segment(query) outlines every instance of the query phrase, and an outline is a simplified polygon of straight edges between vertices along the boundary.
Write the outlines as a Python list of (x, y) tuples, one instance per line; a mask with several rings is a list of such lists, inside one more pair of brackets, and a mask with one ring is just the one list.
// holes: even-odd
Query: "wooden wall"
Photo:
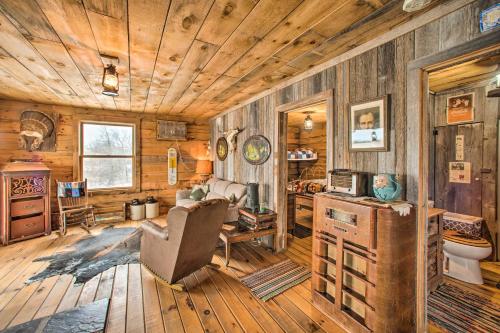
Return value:
[[(287, 137), (287, 148), (290, 152), (300, 147), (300, 128), (296, 127), (288, 126)], [(295, 161), (288, 161), (288, 181), (296, 179), (300, 176), (299, 162)]]
[[(188, 130), (188, 137), (193, 138), (188, 141), (179, 141), (179, 146), (184, 158), (186, 165), (179, 163), (178, 172), (178, 183), (175, 187), (167, 184), (167, 148), (176, 147), (175, 141), (156, 141), (156, 118), (150, 114), (84, 109), (0, 100), (0, 168), (11, 159), (41, 157), (52, 171), (52, 212), (58, 211), (55, 195), (55, 180), (74, 180), (73, 171), (73, 152), (74, 148), (73, 137), (74, 130), (73, 121), (75, 114), (84, 119), (90, 115), (111, 116), (119, 117), (124, 122), (128, 119), (141, 119), (140, 143), (141, 147), (141, 175), (140, 179), (141, 187), (141, 193), (122, 193), (114, 192), (104, 195), (94, 195), (91, 199), (91, 203), (106, 202), (117, 202), (130, 201), (134, 198), (144, 199), (150, 195), (157, 197), (160, 201), (161, 213), (165, 213), (168, 208), (175, 205), (175, 193), (177, 189), (188, 186), (193, 182), (199, 181), (199, 176), (194, 173), (196, 159), (207, 159), (207, 149), (209, 137), (209, 127), (205, 124), (199, 124), (189, 119)], [(60, 116), (56, 142), (57, 146), (55, 152), (43, 152), (31, 153), (18, 149), (19, 117), (23, 110), (36, 110), (58, 112)]]
[[(412, 168), (418, 161), (418, 151), (413, 147), (407, 147), (407, 142), (412, 140), (416, 133), (414, 118), (419, 114), (407, 114), (406, 87), (407, 64), (411, 61), (459, 45), (480, 35), (479, 28), (479, 14), (481, 10), (495, 4), (495, 1), (488, 0), (473, 2), (453, 12), (417, 29), (311, 76), (285, 87), (240, 108), (214, 118), (211, 122), (211, 139), (214, 143), (222, 131), (238, 126), (247, 128), (238, 138), (238, 150), (250, 132), (261, 134), (272, 140), (277, 116), (274, 107), (287, 103), (300, 100), (317, 93), (330, 89), (334, 89), (334, 118), (333, 133), (334, 141), (333, 164), (335, 168), (346, 168), (373, 173), (387, 172), (400, 175), (411, 200), (416, 200), (418, 178), (406, 179), (407, 168)], [(349, 152), (347, 139), (348, 115), (348, 104), (386, 95), (390, 95), (389, 111), (390, 115), (390, 148), (388, 152)], [(245, 182), (250, 179), (258, 181), (263, 189), (261, 193), (269, 203), (273, 203), (273, 159), (277, 149), (273, 146), (273, 156), (263, 165), (255, 167), (248, 164), (240, 157), (230, 156), (223, 162), (215, 160), (215, 172), (220, 177)]]
[[(482, 151), (477, 151), (470, 135), (469, 124), (458, 125), (458, 133), (465, 134), (466, 148), (464, 161), (472, 163), (473, 177), (472, 182), (475, 182), (474, 175), (482, 180), (479, 192), (481, 207), (477, 210), (482, 212), (482, 216), (485, 220), (492, 238), (496, 240), (497, 226), (496, 217), (497, 195), (496, 190), (497, 186), (498, 120), (500, 113), (500, 102), (498, 98), (486, 98), (487, 90), (494, 88), (491, 82), (482, 82), (472, 86), (436, 93), (434, 97), (433, 114), (429, 116), (431, 128), (448, 127), (446, 119), (446, 109), (448, 97), (465, 93), (474, 92), (474, 123), (480, 129), (479, 138), (482, 142), (477, 141), (477, 146), (482, 146)], [(430, 186), (429, 193), (430, 197), (436, 200), (436, 207), (443, 207), (445, 198), (455, 193), (446, 193), (447, 189), (445, 182), (448, 176), (448, 170), (447, 165), (441, 165), (433, 164), (435, 160), (448, 160), (435, 158), (438, 154), (451, 156), (449, 162), (454, 161), (455, 152), (454, 145), (455, 138), (447, 138), (448, 146), (445, 151), (434, 151), (436, 137), (433, 135), (430, 139), (430, 173), (429, 182)], [(481, 173), (480, 169), (492, 171)]]

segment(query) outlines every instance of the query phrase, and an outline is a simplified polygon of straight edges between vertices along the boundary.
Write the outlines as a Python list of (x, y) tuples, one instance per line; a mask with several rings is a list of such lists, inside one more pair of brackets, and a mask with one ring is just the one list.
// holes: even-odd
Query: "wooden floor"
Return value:
[[(139, 264), (121, 265), (104, 272), (82, 285), (74, 285), (72, 275), (55, 276), (29, 285), (24, 284), (24, 280), (46, 268), (47, 262), (32, 262), (35, 258), (61, 251), (86, 235), (85, 231), (77, 227), (71, 227), (66, 237), (60, 237), (55, 233), (47, 237), (38, 238), (0, 248), (0, 330), (5, 328), (104, 298), (111, 298), (107, 327), (107, 332), (274, 332), (345, 332), (339, 326), (325, 316), (311, 304), (310, 279), (265, 303), (253, 297), (237, 278), (255, 270), (288, 257), (304, 265), (310, 266), (311, 248), (311, 237), (289, 239), (289, 248), (285, 254), (274, 255), (269, 251), (250, 242), (233, 246), (232, 259), (229, 268), (223, 267), (224, 251), (218, 250), (213, 262), (220, 265), (220, 269), (203, 268), (182, 281), (188, 289), (184, 292), (173, 291), (165, 286)], [(472, 291), (498, 300), (500, 293), (493, 285), (473, 286), (447, 278), (448, 282), (455, 283)], [(486, 268), (492, 281), (498, 278), (499, 265), (490, 262)], [(137, 222), (127, 222), (115, 226), (120, 227), (139, 226)], [(430, 332), (440, 332), (438, 328), (430, 326)], [(98, 234), (103, 225), (91, 231)]]
[[(104, 272), (82, 285), (74, 285), (72, 275), (55, 276), (29, 285), (24, 284), (25, 280), (46, 267), (46, 262), (33, 262), (33, 259), (60, 251), (86, 235), (80, 227), (71, 227), (66, 237), (60, 237), (55, 233), (49, 236), (26, 241), (0, 248), (0, 330), (5, 328), (104, 298), (112, 297), (106, 332), (274, 332), (344, 332), (341, 328), (312, 306), (309, 280), (264, 303), (254, 297), (236, 278), (287, 257), (305, 265), (310, 265), (311, 238), (290, 240), (290, 249), (284, 254), (275, 255), (261, 247), (250, 243), (234, 245), (229, 269), (223, 266), (224, 253), (220, 249), (212, 261), (222, 267), (217, 270), (205, 267), (183, 280), (188, 290), (184, 292), (173, 291), (158, 281), (139, 264), (121, 265)], [(127, 222), (116, 226), (124, 227), (137, 226), (135, 222)], [(91, 232), (98, 233), (102, 227), (98, 227)]]

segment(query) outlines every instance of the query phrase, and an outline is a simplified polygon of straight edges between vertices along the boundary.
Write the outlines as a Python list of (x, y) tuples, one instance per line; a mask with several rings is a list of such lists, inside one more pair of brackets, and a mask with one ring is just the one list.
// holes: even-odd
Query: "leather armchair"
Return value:
[(177, 206), (171, 209), (167, 216), (167, 227), (161, 227), (149, 220), (142, 225), (143, 232), (141, 243), (140, 261), (152, 271), (170, 284), (174, 283), (206, 265), (211, 263), (222, 227), (225, 215), (229, 204), (228, 200), (222, 199), (214, 199), (200, 202), (189, 208)]

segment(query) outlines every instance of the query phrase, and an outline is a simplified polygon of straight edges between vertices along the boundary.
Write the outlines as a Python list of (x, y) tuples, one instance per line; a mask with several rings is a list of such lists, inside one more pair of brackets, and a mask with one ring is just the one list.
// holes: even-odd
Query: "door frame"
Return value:
[(427, 283), (426, 279), (427, 273), (426, 261), (427, 251), (427, 214), (429, 149), (428, 104), (429, 95), (428, 86), (428, 78), (430, 72), (457, 64), (479, 57), (484, 56), (500, 48), (497, 34), (493, 32), (444, 51), (409, 62), (407, 66), (407, 160), (407, 200), (417, 203), (417, 221), (416, 292), (416, 332), (427, 332)]
[(326, 144), (327, 157), (326, 155), (326, 167), (327, 171), (333, 168), (334, 144), (334, 137), (333, 133), (334, 123), (334, 109), (333, 104), (334, 92), (332, 88), (319, 93), (291, 102), (275, 107), (276, 115), (274, 134), (274, 145), (275, 149), (274, 156), (274, 166), (273, 170), (274, 178), (273, 186), (274, 190), (274, 206), (278, 215), (277, 222), (279, 239), (278, 246), (279, 251), (287, 248), (287, 195), (288, 171), (287, 148), (287, 114), (297, 109), (324, 102), (326, 102), (327, 107)]

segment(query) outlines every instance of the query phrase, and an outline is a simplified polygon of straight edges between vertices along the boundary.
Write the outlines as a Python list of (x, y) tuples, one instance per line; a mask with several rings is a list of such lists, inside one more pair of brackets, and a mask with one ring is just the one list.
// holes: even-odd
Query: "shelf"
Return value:
[(296, 162), (303, 161), (316, 161), (319, 159), (317, 158), (306, 158), (304, 159), (288, 159), (288, 161), (292, 161)]

